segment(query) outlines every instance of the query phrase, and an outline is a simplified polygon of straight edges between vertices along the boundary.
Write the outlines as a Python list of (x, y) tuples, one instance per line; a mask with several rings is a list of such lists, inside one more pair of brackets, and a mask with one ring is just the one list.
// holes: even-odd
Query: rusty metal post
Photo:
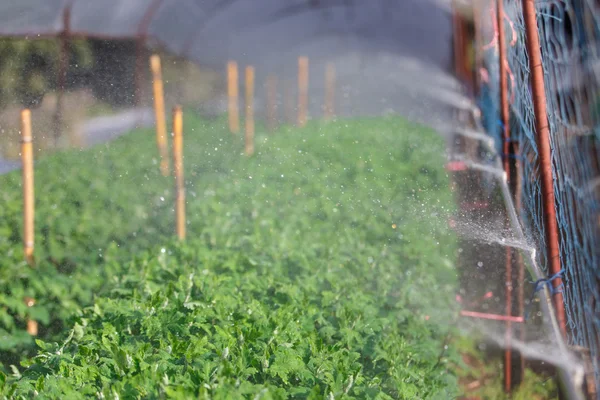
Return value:
[(483, 65), (483, 57), (480, 51), (483, 45), (482, 36), (483, 32), (483, 28), (481, 18), (482, 16), (481, 5), (479, 1), (473, 1), (472, 4), (473, 20), (475, 36), (475, 92), (479, 93), (481, 89), (481, 81), (480, 70)]
[(235, 134), (239, 133), (240, 128), (239, 117), (239, 86), (238, 67), (236, 61), (229, 61), (227, 64), (227, 82), (228, 104), (228, 118), (230, 131)]
[[(539, 37), (534, 0), (522, 0), (522, 7), (526, 32), (526, 40), (528, 55), (535, 117), (536, 139), (539, 156), (539, 164), (541, 175), (543, 209), (547, 251), (547, 258), (550, 264), (550, 270), (553, 275), (560, 272), (561, 266), (558, 229), (556, 215), (555, 200), (553, 183), (551, 151), (550, 144), (550, 134), (546, 104), (545, 87)], [(566, 337), (566, 317), (562, 292), (557, 290), (554, 295), (554, 299), (557, 317), (562, 333)], [(553, 287), (558, 288), (562, 283), (562, 279), (558, 278), (553, 280)]]
[(245, 70), (245, 84), (246, 88), (245, 107), (245, 153), (249, 156), (254, 153), (254, 77), (254, 67), (248, 65)]
[(173, 165), (175, 178), (176, 200), (175, 210), (176, 212), (176, 234), (180, 240), (184, 240), (186, 236), (185, 196), (185, 191), (183, 161), (183, 118), (181, 106), (175, 106), (173, 109)]
[[(496, 0), (496, 21), (498, 32), (499, 75), (501, 118), (503, 133), (502, 137), (503, 141), (503, 168), (508, 181), (510, 178), (510, 142), (509, 119), (509, 104), (508, 104), (506, 64), (507, 62), (504, 23), (504, 13), (503, 0)], [(512, 390), (512, 351), (511, 347), (512, 333), (512, 326), (510, 321), (507, 321), (505, 327), (505, 347), (504, 370), (504, 388), (507, 393)], [(512, 264), (513, 252), (511, 247), (506, 246), (505, 273), (505, 311), (506, 315), (512, 315), (512, 291), (513, 287), (512, 270)]]
[(299, 57), (298, 61), (298, 126), (302, 127), (306, 125), (307, 120), (308, 98), (308, 73), (309, 62), (307, 57)]
[[(519, 143), (513, 140), (512, 144), (513, 150), (513, 154), (517, 155), (515, 160), (514, 179), (513, 183), (515, 190), (515, 210), (520, 214), (522, 207), (522, 165), (518, 156), (520, 155), (520, 150)], [(521, 253), (517, 251), (516, 253), (517, 277), (517, 282), (521, 283), (517, 287), (517, 312), (518, 316), (524, 316), (525, 310), (524, 291), (523, 282), (525, 282), (525, 264)], [(521, 382), (523, 378), (525, 369), (525, 359), (520, 352), (518, 360), (520, 366)], [(519, 340), (524, 344), (526, 340), (526, 331), (523, 326), (519, 326)]]
[(497, 0), (497, 7), (496, 14), (498, 30), (499, 71), (501, 117), (503, 132), (503, 168), (507, 175), (507, 179), (510, 179), (510, 165), (509, 161), (510, 145), (509, 116), (508, 89), (506, 67), (507, 63), (504, 21), (504, 13), (503, 0)]

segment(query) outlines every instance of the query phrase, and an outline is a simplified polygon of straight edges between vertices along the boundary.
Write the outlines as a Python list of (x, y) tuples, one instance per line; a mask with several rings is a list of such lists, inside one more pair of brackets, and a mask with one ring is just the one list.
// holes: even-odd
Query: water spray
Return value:
[[(559, 369), (559, 379), (570, 399), (584, 400), (583, 387), (585, 372), (584, 367), (575, 358), (565, 342), (552, 301), (552, 295), (547, 284), (540, 291), (540, 304), (545, 322), (551, 332), (558, 350), (557, 357), (553, 357), (543, 360), (555, 364)], [(498, 178), (506, 210), (508, 214), (510, 225), (518, 242), (528, 243), (517, 214), (511, 195), (507, 177), (498, 154), (494, 147), (490, 146), (490, 151), (494, 157), (495, 167), (468, 160), (464, 155), (455, 156), (453, 162), (458, 162), (471, 169), (489, 173)], [(455, 104), (456, 108), (463, 111), (469, 111), (476, 126), (476, 130), (456, 129), (455, 134), (483, 141), (480, 135), (484, 130), (479, 117), (480, 113), (475, 104), (460, 97)], [(535, 248), (529, 248), (517, 247), (529, 262), (525, 263), (531, 275), (537, 280), (547, 279), (537, 261)], [(515, 347), (525, 355), (539, 359), (541, 354), (533, 354), (530, 348), (520, 343), (514, 343)], [(505, 338), (496, 338), (488, 332), (489, 336), (501, 345)], [(561, 356), (564, 361), (560, 362)]]

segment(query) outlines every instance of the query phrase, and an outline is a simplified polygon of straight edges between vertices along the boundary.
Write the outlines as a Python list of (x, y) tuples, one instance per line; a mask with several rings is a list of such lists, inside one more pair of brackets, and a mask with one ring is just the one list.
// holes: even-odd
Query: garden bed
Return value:
[[(190, 117), (185, 120), (185, 170), (187, 191), (188, 239), (184, 244), (174, 239), (173, 180), (159, 175), (153, 131), (144, 129), (87, 151), (58, 153), (36, 163), (36, 270), (22, 263), (20, 177), (16, 172), (0, 177), (0, 286), (0, 343), (4, 373), (0, 379), (0, 393), (28, 399), (36, 392), (48, 398), (102, 397), (107, 398), (350, 398), (453, 398), (457, 392), (457, 378), (445, 368), (447, 356), (457, 360), (456, 353), (445, 350), (449, 322), (448, 305), (457, 285), (454, 267), (455, 239), (445, 223), (453, 202), (443, 164), (444, 141), (433, 132), (394, 117), (309, 124), (306, 128), (283, 128), (271, 136), (258, 136), (255, 157), (242, 156), (240, 139), (225, 131), (222, 120), (206, 123)], [(27, 318), (40, 321), (40, 337), (36, 344), (24, 329)], [(24, 305), (25, 296), (37, 299), (34, 308)]]

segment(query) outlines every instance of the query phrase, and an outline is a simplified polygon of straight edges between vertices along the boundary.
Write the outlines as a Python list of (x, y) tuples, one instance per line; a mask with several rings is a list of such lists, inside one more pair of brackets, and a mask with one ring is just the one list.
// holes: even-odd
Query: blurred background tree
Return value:
[[(45, 94), (50, 91), (56, 90), (60, 48), (60, 42), (55, 39), (24, 39), (2, 38), (0, 42), (0, 108), (12, 104), (18, 104), (28, 107), (34, 108), (40, 104)], [(93, 65), (93, 53), (88, 41), (78, 39), (69, 41), (68, 49), (69, 65), (68, 75), (73, 72), (78, 77), (90, 70)]]

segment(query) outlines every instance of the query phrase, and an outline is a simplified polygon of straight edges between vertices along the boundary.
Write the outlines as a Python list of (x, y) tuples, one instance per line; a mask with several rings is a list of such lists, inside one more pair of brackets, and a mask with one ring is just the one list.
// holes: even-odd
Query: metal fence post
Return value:
[[(550, 144), (550, 132), (546, 104), (545, 87), (541, 55), (539, 35), (536, 18), (536, 13), (534, 0), (522, 0), (522, 8), (526, 33), (526, 40), (529, 62), (531, 85), (535, 118), (536, 138), (539, 155), (539, 164), (541, 175), (542, 197), (547, 253), (547, 257), (550, 264), (550, 270), (552, 274), (558, 274), (561, 269), (559, 242), (552, 171), (552, 164)], [(566, 318), (562, 292), (557, 290), (554, 296), (555, 305), (558, 321), (563, 334), (566, 335)], [(553, 281), (553, 287), (557, 288), (562, 285), (562, 279), (556, 277)]]

